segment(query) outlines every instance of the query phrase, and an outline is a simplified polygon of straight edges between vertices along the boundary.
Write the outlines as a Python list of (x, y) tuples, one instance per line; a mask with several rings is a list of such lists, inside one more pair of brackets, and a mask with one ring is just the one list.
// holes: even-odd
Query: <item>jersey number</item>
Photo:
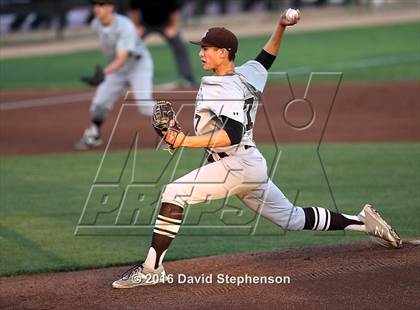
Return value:
[(252, 129), (254, 125), (251, 118), (251, 113), (253, 106), (254, 102), (254, 98), (252, 97), (245, 100), (244, 110), (246, 113), (247, 118), (246, 131), (248, 131)]
[(195, 114), (194, 117), (196, 120), (195, 128), (195, 132), (197, 132), (197, 128), (199, 123), (201, 119), (201, 116), (197, 114)]

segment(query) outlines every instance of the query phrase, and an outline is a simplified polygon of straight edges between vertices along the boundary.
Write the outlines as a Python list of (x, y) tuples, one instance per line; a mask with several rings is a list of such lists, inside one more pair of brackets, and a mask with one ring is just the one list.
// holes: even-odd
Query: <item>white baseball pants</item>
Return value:
[(267, 174), (266, 160), (262, 155), (257, 148), (253, 147), (246, 149), (241, 146), (235, 153), (218, 161), (210, 163), (190, 172), (184, 176), (167, 185), (162, 196), (162, 202), (174, 204), (183, 208), (187, 205), (200, 203), (211, 200), (221, 199), (231, 195), (235, 195), (248, 207), (284, 229), (291, 230), (299, 230), (303, 229), (305, 221), (305, 217), (303, 209), (299, 207), (294, 207), (292, 203), (287, 199), (281, 191), (271, 180)]

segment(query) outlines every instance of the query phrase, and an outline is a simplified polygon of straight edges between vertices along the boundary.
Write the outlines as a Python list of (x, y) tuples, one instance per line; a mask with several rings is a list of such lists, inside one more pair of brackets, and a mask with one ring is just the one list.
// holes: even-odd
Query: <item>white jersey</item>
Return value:
[(108, 26), (103, 26), (97, 17), (91, 22), (91, 29), (95, 32), (99, 42), (100, 48), (108, 61), (113, 61), (116, 57), (117, 52), (121, 50), (127, 50), (132, 57), (128, 60), (123, 69), (130, 69), (136, 60), (136, 57), (148, 56), (148, 51), (146, 47), (136, 31), (135, 27), (131, 20), (125, 16), (117, 14), (114, 14), (112, 24)]
[(241, 145), (256, 146), (253, 137), (253, 128), (255, 124), (256, 115), (261, 95), (267, 80), (267, 71), (258, 61), (252, 60), (240, 66), (235, 68), (235, 74), (223, 76), (207, 76), (202, 78), (198, 94), (196, 99), (194, 119), (194, 128), (196, 136), (211, 133), (223, 127), (221, 116), (230, 118), (243, 124), (244, 132), (241, 142), (236, 145), (207, 149), (212, 152), (232, 154)]

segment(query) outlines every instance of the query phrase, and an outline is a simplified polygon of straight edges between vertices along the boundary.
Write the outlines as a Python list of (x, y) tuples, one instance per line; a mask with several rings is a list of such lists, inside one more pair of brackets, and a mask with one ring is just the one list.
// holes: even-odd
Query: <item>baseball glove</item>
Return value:
[(155, 130), (160, 137), (164, 138), (168, 130), (170, 129), (176, 132), (179, 132), (181, 128), (175, 119), (176, 115), (171, 103), (167, 101), (158, 101), (155, 105), (153, 109), (152, 121), (152, 125)]
[(95, 87), (102, 83), (104, 81), (105, 77), (104, 71), (102, 67), (100, 65), (96, 65), (94, 74), (92, 75), (94, 76), (83, 76), (80, 78), (82, 82), (83, 82), (91, 86)]

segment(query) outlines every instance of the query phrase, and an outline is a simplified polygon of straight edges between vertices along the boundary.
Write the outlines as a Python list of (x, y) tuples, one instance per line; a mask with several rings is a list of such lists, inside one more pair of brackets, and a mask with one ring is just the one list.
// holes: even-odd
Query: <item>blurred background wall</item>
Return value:
[[(60, 39), (77, 34), (82, 35), (92, 18), (89, 0), (0, 0), (0, 33), (3, 44), (21, 43), (26, 41)], [(267, 13), (289, 7), (299, 8), (306, 7), (320, 8), (329, 7), (344, 7), (352, 8), (356, 7), (375, 8), (394, 6), (415, 5), (417, 1), (389, 0), (199, 0), (195, 1), (189, 0), (183, 0), (181, 12), (182, 21), (185, 25), (200, 23), (202, 17), (230, 16), (248, 13)], [(119, 13), (126, 14), (130, 7), (130, 0), (117, 0), (116, 5)], [(10, 34), (33, 33), (28, 36), (21, 35), (15, 36)]]

